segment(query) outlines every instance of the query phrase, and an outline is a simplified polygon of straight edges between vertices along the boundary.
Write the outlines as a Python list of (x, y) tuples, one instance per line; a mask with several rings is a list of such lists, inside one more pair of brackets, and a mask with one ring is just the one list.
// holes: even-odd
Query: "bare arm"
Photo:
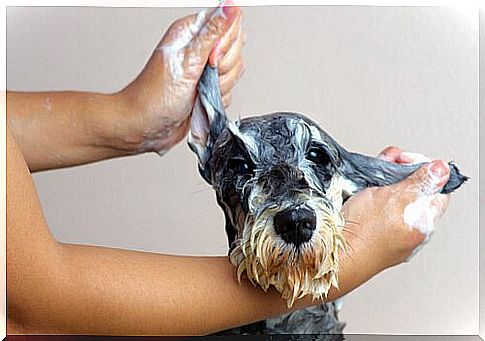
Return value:
[(191, 111), (195, 98), (197, 82), (207, 62), (219, 66), (220, 84), (225, 106), (230, 104), (231, 90), (243, 72), (243, 63), (241, 54), (244, 38), (241, 28), (242, 13), (237, 7), (209, 10), (179, 19), (170, 26), (138, 77), (121, 91), (111, 94), (66, 91), (62, 92), (7, 92), (7, 120), (31, 171), (65, 167), (77, 165), (114, 157), (147, 152), (164, 152), (182, 139), (187, 133)]
[[(31, 177), (16, 143), (8, 132), (8, 235), (8, 305), (9, 333), (21, 332), (35, 333), (138, 334), (203, 334), (258, 320), (287, 311), (286, 304), (275, 291), (267, 294), (245, 282), (240, 286), (235, 277), (235, 272), (227, 257), (185, 257), (58, 243), (53, 239), (45, 222)], [(330, 298), (335, 298), (366, 280), (369, 275), (355, 276), (356, 268), (352, 262), (347, 262), (342, 273), (342, 292), (333, 291)]]
[(131, 136), (132, 132), (128, 131), (128, 125), (121, 124), (126, 121), (127, 113), (134, 112), (133, 104), (125, 100), (121, 93), (115, 94), (102, 94), (64, 91), (66, 92), (41, 92), (37, 93), (21, 92), (7, 92), (7, 117), (11, 127), (29, 167), (32, 171), (63, 167), (91, 162), (118, 156), (126, 155), (135, 151), (139, 137)]
[[(25, 161), (9, 129), (7, 135), (7, 246), (8, 333), (51, 333), (149, 335), (204, 334), (259, 320), (287, 312), (286, 304), (275, 291), (266, 293), (244, 281), (240, 286), (235, 277), (235, 270), (226, 257), (191, 257), (166, 255), (97, 247), (62, 244), (53, 240), (46, 223)], [(336, 299), (360, 285), (379, 272), (404, 260), (424, 238), (420, 233), (404, 225), (400, 219), (403, 205), (416, 197), (406, 195), (394, 196), (396, 190), (403, 193), (404, 188), (389, 188), (393, 190), (373, 189), (351, 199), (353, 203), (346, 211), (350, 221), (359, 220), (359, 226), (350, 225), (346, 233), (347, 242), (351, 245), (348, 254), (343, 255), (340, 276), (340, 290), (332, 289), (327, 300)], [(377, 211), (394, 198), (393, 210), (382, 222)], [(410, 187), (425, 179), (419, 174), (408, 183), (395, 185)], [(302, 299), (292, 309), (316, 304), (309, 299)]]

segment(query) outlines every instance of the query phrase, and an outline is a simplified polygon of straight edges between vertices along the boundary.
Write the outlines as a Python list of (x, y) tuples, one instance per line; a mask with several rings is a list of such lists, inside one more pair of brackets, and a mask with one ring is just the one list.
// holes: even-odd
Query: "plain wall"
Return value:
[[(430, 242), (411, 262), (385, 271), (347, 296), (341, 316), (347, 323), (346, 333), (478, 334), (478, 11), (440, 7), (293, 7), (245, 8), (244, 27), (249, 37), (243, 52), (248, 70), (235, 89), (233, 103), (229, 110), (233, 118), (277, 110), (292, 110), (305, 113), (317, 121), (346, 148), (373, 155), (391, 143), (407, 150), (455, 161), (472, 180), (453, 195), (448, 211), (438, 224)], [(153, 154), (111, 160), (74, 168), (35, 174), (34, 178), (48, 222), (55, 237), (61, 241), (178, 254), (227, 254), (222, 212), (217, 206), (212, 190), (203, 181), (196, 170), (196, 160), (184, 141), (163, 157)], [(135, 77), (142, 68), (170, 22), (195, 9), (157, 8), (46, 8), (7, 8), (7, 84), (9, 90), (77, 90), (107, 92), (119, 90)]]

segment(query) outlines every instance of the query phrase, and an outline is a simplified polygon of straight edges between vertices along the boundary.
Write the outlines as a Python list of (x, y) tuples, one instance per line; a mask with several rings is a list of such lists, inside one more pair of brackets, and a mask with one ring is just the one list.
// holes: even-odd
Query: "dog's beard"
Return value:
[(253, 196), (254, 200), (250, 202), (250, 212), (246, 218), (242, 235), (235, 245), (230, 255), (231, 262), (237, 267), (237, 274), (239, 282), (244, 271), (253, 285), (258, 284), (265, 292), (272, 284), (281, 295), (283, 299), (287, 301), (288, 308), (292, 306), (296, 300), (308, 295), (312, 295), (313, 299), (321, 299), (327, 296), (331, 286), (338, 287), (339, 254), (340, 250), (345, 250), (345, 243), (342, 233), (345, 221), (340, 213), (341, 197), (341, 192), (334, 208), (327, 200), (320, 196), (306, 195), (301, 195), (298, 200), (314, 210), (317, 220), (317, 225), (311, 239), (298, 247), (285, 241), (277, 235), (273, 227), (273, 218), (275, 214), (287, 208), (291, 204), (270, 206), (259, 212), (253, 213), (251, 208), (255, 209), (254, 201), (261, 200), (259, 195)]

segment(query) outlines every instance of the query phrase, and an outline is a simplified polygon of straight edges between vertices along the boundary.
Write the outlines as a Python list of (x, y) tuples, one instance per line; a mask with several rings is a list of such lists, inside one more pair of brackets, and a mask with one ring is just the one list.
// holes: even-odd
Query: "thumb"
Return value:
[(412, 201), (418, 197), (423, 195), (428, 196), (434, 195), (439, 193), (447, 182), (450, 175), (450, 170), (448, 165), (443, 160), (435, 160), (424, 165), (408, 177), (396, 185), (401, 193), (406, 193), (409, 197), (408, 199)]
[(450, 171), (448, 165), (441, 160), (436, 160), (424, 165), (406, 179), (397, 184), (399, 190), (406, 194), (404, 211), (402, 216), (404, 222), (413, 232), (410, 236), (411, 244), (415, 245), (415, 248), (408, 259), (409, 260), (420, 250), (422, 245), (428, 241), (434, 229), (434, 225), (436, 221), (445, 211), (450, 197), (439, 193), (448, 180), (450, 175)]
[(234, 6), (224, 6), (222, 7), (218, 7), (214, 10), (193, 40), (190, 47), (189, 58), (203, 62), (205, 64), (209, 57), (209, 55), (219, 40), (229, 28), (239, 12), (239, 8)]

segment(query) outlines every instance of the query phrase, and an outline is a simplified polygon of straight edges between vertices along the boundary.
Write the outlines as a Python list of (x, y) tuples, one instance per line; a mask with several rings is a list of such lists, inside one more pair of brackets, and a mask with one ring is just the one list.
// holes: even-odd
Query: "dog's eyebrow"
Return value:
[(247, 150), (249, 155), (253, 161), (253, 162), (257, 162), (259, 159), (259, 152), (258, 145), (254, 137), (247, 134), (242, 133), (239, 128), (239, 121), (234, 121), (236, 122), (229, 121), (227, 127), (230, 132), (241, 141), (242, 141)]
[(293, 132), (294, 138), (291, 139), (292, 143), (295, 147), (295, 151), (300, 155), (304, 154), (311, 139), (311, 133), (310, 128), (308, 124), (302, 120), (291, 120), (286, 123), (289, 131)]
[(324, 144), (324, 139), (323, 141), (322, 136), (320, 131), (317, 127), (313, 126), (310, 125), (309, 127), (311, 135), (312, 140), (314, 140), (320, 142)]

